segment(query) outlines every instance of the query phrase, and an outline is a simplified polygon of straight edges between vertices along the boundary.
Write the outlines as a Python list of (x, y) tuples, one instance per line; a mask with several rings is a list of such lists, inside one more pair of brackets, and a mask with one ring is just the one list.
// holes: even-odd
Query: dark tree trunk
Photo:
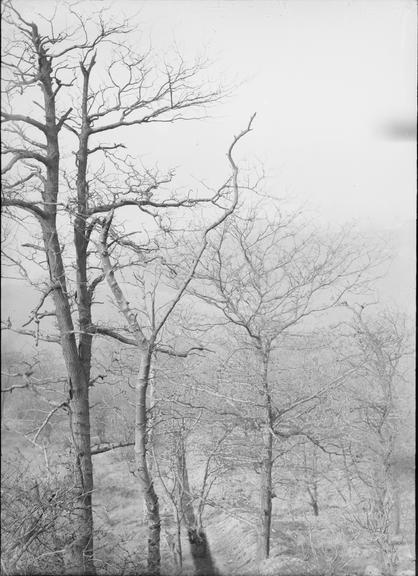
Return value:
[(88, 185), (87, 181), (88, 145), (90, 134), (90, 122), (87, 109), (90, 72), (94, 64), (94, 58), (87, 69), (81, 64), (81, 70), (83, 74), (83, 88), (81, 110), (81, 128), (79, 136), (79, 144), (76, 156), (77, 176), (76, 184), (77, 190), (77, 212), (74, 223), (74, 242), (76, 253), (76, 265), (77, 300), (79, 327), (80, 331), (78, 345), (79, 356), (84, 369), (87, 380), (90, 380), (92, 344), (92, 336), (89, 330), (91, 325), (92, 317), (91, 313), (92, 299), (89, 289), (87, 270), (87, 254), (90, 237), (92, 230), (87, 224), (88, 218)]
[[(5, 416), (4, 418), (5, 411), (6, 397), (6, 393), (2, 391), (1, 392), (1, 428), (3, 429), (7, 429), (7, 427), (5, 423)], [(4, 378), (6, 379), (7, 377), (5, 376)]]
[(57, 227), (57, 205), (59, 193), (59, 168), (60, 154), (58, 136), (60, 128), (57, 123), (55, 104), (55, 92), (52, 86), (52, 76), (51, 59), (47, 56), (36, 26), (32, 24), (32, 41), (38, 56), (38, 76), (44, 95), (45, 118), (47, 149), (46, 176), (43, 193), (44, 209), (45, 216), (41, 222), (43, 239), (48, 265), (58, 327), (60, 334), (62, 351), (67, 371), (71, 429), (75, 453), (75, 479), (74, 486), (76, 503), (74, 508), (72, 541), (68, 548), (66, 572), (74, 574), (94, 574), (93, 553), (93, 530), (92, 501), (93, 479), (90, 440), (89, 389), (88, 379), (78, 353), (70, 305), (70, 300), (67, 290), (65, 272)]
[(318, 487), (316, 483), (316, 482), (312, 485), (312, 490), (308, 485), (308, 491), (310, 498), (310, 503), (315, 517), (319, 517), (319, 512), (318, 491)]
[(260, 474), (261, 475), (260, 490), (260, 543), (259, 556), (261, 560), (269, 558), (270, 552), (271, 529), (272, 517), (272, 499), (273, 495), (272, 484), (273, 456), (273, 433), (272, 431), (274, 423), (271, 396), (268, 379), (269, 347), (262, 354), (262, 372), (265, 409), (265, 418), (263, 434), (263, 451)]
[(110, 216), (102, 230), (101, 241), (102, 248), (101, 253), (102, 266), (108, 283), (120, 311), (126, 318), (131, 331), (135, 338), (140, 363), (136, 387), (135, 416), (135, 444), (134, 448), (137, 473), (144, 498), (147, 513), (148, 533), (148, 552), (147, 557), (148, 573), (154, 575), (160, 575), (160, 540), (161, 526), (158, 497), (155, 491), (152, 475), (147, 460), (147, 444), (149, 421), (147, 409), (147, 392), (150, 380), (151, 361), (154, 343), (147, 340), (136, 318), (136, 314), (130, 310), (129, 304), (124, 295), (115, 277), (107, 246), (107, 236), (111, 222), (113, 216)]
[(196, 576), (216, 576), (218, 573), (211, 554), (206, 532), (200, 524), (196, 516), (193, 504), (188, 477), (184, 440), (180, 432), (178, 436), (177, 453), (177, 472), (179, 480), (179, 492), (178, 496), (180, 509), (186, 526), (190, 549), (195, 569)]
[(196, 576), (216, 576), (218, 572), (212, 558), (209, 545), (205, 531), (202, 529), (193, 528), (188, 530), (188, 539), (190, 546), (191, 553), (195, 569)]
[(75, 453), (75, 488), (77, 501), (74, 514), (72, 541), (69, 550), (67, 571), (73, 574), (94, 574), (93, 553), (93, 528), (92, 505), (93, 478), (90, 439), (89, 389), (87, 380), (78, 353), (65, 279), (60, 247), (56, 231), (53, 226), (43, 225), (43, 231), (51, 278), (55, 288), (53, 293), (57, 320), (61, 338), (61, 346), (68, 376), (68, 387), (71, 430)]
[(394, 487), (394, 501), (393, 505), (394, 509), (394, 534), (398, 537), (401, 533), (401, 507), (400, 488), (397, 483)]
[(272, 522), (272, 436), (270, 431), (266, 431), (264, 439), (263, 456), (261, 468), (260, 512), (261, 536), (261, 546), (260, 553), (261, 559), (267, 559), (270, 554), (271, 520)]

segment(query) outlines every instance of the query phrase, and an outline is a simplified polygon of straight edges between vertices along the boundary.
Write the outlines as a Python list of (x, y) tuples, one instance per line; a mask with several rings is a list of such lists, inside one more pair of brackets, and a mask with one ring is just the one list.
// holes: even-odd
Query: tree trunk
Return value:
[(74, 530), (72, 536), (73, 541), (69, 548), (69, 561), (68, 572), (72, 574), (94, 574), (93, 553), (93, 531), (92, 500), (93, 480), (90, 439), (89, 389), (84, 370), (79, 358), (66, 286), (60, 246), (56, 230), (51, 226), (44, 224), (43, 229), (44, 242), (47, 249), (47, 255), (51, 278), (54, 288), (53, 293), (56, 315), (61, 338), (61, 346), (68, 376), (68, 391), (69, 395), (71, 432), (75, 451), (75, 487), (76, 497)]
[(76, 269), (77, 301), (79, 328), (78, 353), (88, 381), (90, 380), (92, 345), (92, 336), (90, 332), (91, 320), (92, 295), (89, 289), (87, 269), (88, 247), (93, 228), (87, 225), (88, 219), (88, 200), (89, 196), (87, 178), (88, 154), (88, 146), (90, 134), (90, 121), (88, 115), (89, 78), (95, 59), (93, 58), (90, 65), (87, 69), (81, 63), (80, 65), (83, 76), (83, 86), (81, 108), (81, 125), (78, 148), (76, 156), (77, 176), (76, 182), (77, 194), (77, 211), (74, 223), (74, 244), (76, 252)]
[(55, 100), (57, 91), (53, 88), (51, 59), (47, 55), (43, 41), (36, 26), (32, 24), (32, 41), (38, 57), (38, 78), (44, 94), (46, 150), (46, 175), (42, 194), (44, 215), (41, 220), (43, 240), (47, 259), (56, 316), (61, 342), (61, 347), (67, 371), (71, 430), (75, 453), (75, 476), (73, 489), (75, 504), (71, 524), (73, 528), (72, 541), (68, 548), (66, 572), (73, 574), (94, 574), (93, 553), (93, 530), (92, 499), (93, 481), (90, 439), (89, 382), (78, 354), (62, 255), (57, 226), (57, 209), (59, 193), (60, 153), (58, 135), (61, 127), (57, 122)]
[(271, 524), (272, 518), (272, 439), (272, 435), (268, 429), (264, 434), (263, 443), (263, 458), (261, 466), (260, 513), (261, 542), (260, 545), (260, 559), (269, 559), (270, 551)]
[(390, 479), (390, 483), (392, 495), (392, 502), (393, 500), (392, 508), (393, 528), (393, 532), (394, 536), (399, 536), (401, 533), (401, 488), (400, 479), (398, 475), (397, 468), (392, 462), (389, 468), (388, 476)]
[(394, 488), (393, 502), (394, 512), (393, 517), (394, 515), (394, 534), (398, 537), (401, 533), (401, 505), (400, 490), (399, 485), (395, 485)]
[(135, 446), (134, 446), (136, 465), (139, 481), (144, 497), (147, 512), (148, 534), (148, 546), (147, 561), (149, 574), (160, 575), (160, 538), (161, 526), (158, 497), (156, 493), (147, 459), (147, 442), (149, 421), (147, 407), (147, 391), (150, 380), (151, 359), (154, 346), (154, 342), (147, 340), (137, 320), (137, 316), (131, 309), (115, 277), (107, 246), (107, 237), (113, 216), (112, 212), (107, 219), (102, 229), (101, 240), (101, 257), (103, 270), (112, 293), (120, 311), (126, 318), (132, 334), (134, 334), (139, 356), (140, 364), (136, 386), (135, 419)]
[(181, 519), (179, 515), (178, 511), (176, 511), (176, 540), (174, 553), (176, 560), (177, 565), (181, 568), (182, 568), (183, 564), (183, 554), (181, 536)]
[(86, 551), (87, 556), (91, 559), (88, 570), (94, 570), (93, 561), (93, 525), (92, 506), (93, 474), (90, 450), (91, 443), (89, 390), (91, 369), (92, 341), (92, 336), (89, 332), (92, 320), (91, 311), (92, 298), (88, 287), (87, 264), (87, 252), (89, 241), (89, 236), (86, 225), (87, 219), (87, 201), (88, 197), (87, 186), (87, 148), (89, 133), (86, 123), (87, 113), (86, 109), (88, 76), (85, 82), (85, 94), (83, 94), (82, 127), (79, 139), (79, 149), (77, 153), (77, 214), (74, 225), (74, 243), (76, 251), (76, 270), (77, 298), (79, 333), (77, 354), (84, 378), (84, 383), (80, 386), (78, 394), (74, 394), (76, 405), (76, 409), (72, 416), (72, 425), (76, 435), (82, 436), (81, 449), (85, 457), (86, 493), (84, 503), (87, 509), (88, 522), (91, 528), (89, 541)]
[(201, 528), (188, 529), (188, 538), (196, 576), (216, 576), (218, 573), (213, 561), (210, 550), (209, 544), (207, 540), (206, 532)]
[(260, 561), (269, 558), (270, 552), (271, 529), (272, 517), (272, 499), (273, 495), (272, 486), (273, 452), (273, 420), (272, 403), (268, 380), (269, 346), (266, 350), (262, 352), (262, 382), (264, 395), (265, 409), (265, 418), (263, 434), (263, 451), (260, 474), (261, 475), (260, 490), (260, 544), (259, 553)]
[(160, 539), (161, 525), (159, 509), (159, 501), (154, 487), (153, 480), (150, 473), (147, 460), (147, 390), (149, 379), (151, 360), (151, 352), (147, 349), (141, 352), (141, 363), (138, 377), (136, 395), (135, 448), (136, 462), (139, 480), (144, 496), (147, 513), (148, 531), (148, 548), (147, 561), (149, 574), (157, 576), (160, 574)]
[(178, 436), (177, 455), (177, 472), (179, 480), (179, 495), (178, 493), (179, 504), (186, 527), (196, 576), (216, 576), (218, 573), (211, 554), (209, 545), (205, 531), (198, 521), (194, 510), (193, 501), (190, 490), (186, 460), (184, 441), (180, 431)]
[(308, 485), (307, 488), (310, 498), (310, 503), (313, 510), (314, 516), (317, 517), (319, 516), (318, 489), (317, 484), (315, 481), (312, 486), (312, 490)]
[[(1, 429), (7, 429), (7, 427), (5, 423), (5, 414), (6, 394), (8, 393), (1, 391)], [(6, 379), (7, 378), (7, 382), (8, 384), (8, 380), (7, 376), (3, 377)]]

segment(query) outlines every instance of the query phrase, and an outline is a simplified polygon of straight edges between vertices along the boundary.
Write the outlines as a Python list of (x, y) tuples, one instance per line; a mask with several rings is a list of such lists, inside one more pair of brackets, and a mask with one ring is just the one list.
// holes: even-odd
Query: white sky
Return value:
[(157, 130), (156, 149), (168, 164), (185, 166), (195, 177), (212, 179), (218, 165), (223, 167), (225, 150), (233, 134), (243, 127), (252, 111), (257, 113), (254, 131), (241, 146), (241, 152), (250, 164), (263, 163), (268, 179), (268, 191), (279, 196), (288, 195), (317, 207), (324, 221), (358, 219), (374, 227), (396, 227), (415, 216), (415, 142), (390, 139), (384, 132), (385, 125), (399, 121), (414, 122), (416, 86), (416, 7), (413, 1), (283, 1), (224, 1), (172, 2), (117, 2), (118, 8), (128, 14), (140, 9), (139, 20), (146, 35), (150, 35), (154, 48), (168, 50), (174, 39), (186, 57), (203, 50), (214, 59), (213, 76), (244, 80), (230, 100), (216, 108), (214, 120)]

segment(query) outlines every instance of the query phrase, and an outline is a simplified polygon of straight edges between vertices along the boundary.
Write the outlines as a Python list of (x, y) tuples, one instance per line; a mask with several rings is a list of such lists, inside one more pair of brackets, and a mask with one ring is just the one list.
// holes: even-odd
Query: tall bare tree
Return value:
[(241, 347), (250, 351), (258, 365), (258, 375), (255, 379), (252, 402), (260, 421), (261, 458), (259, 463), (260, 475), (260, 559), (269, 558), (272, 515), (274, 446), (277, 442), (301, 433), (296, 423), (296, 413), (341, 384), (346, 374), (338, 370), (329, 383), (307, 392), (292, 401), (284, 400), (277, 363), (277, 354), (292, 335), (300, 336), (302, 329), (310, 331), (309, 317), (324, 313), (338, 304), (347, 294), (364, 289), (368, 284), (372, 268), (370, 252), (355, 244), (347, 230), (328, 237), (298, 222), (296, 215), (285, 215), (271, 206), (268, 215), (254, 212), (237, 214), (220, 229), (205, 262), (205, 269), (200, 276), (202, 287), (196, 290), (195, 294), (221, 311), (232, 327), (243, 335)]
[[(121, 128), (160, 122), (168, 123), (194, 116), (187, 111), (199, 109), (218, 100), (221, 94), (218, 88), (204, 87), (199, 79), (202, 62), (187, 65), (179, 55), (176, 62), (158, 64), (147, 51), (138, 53), (129, 46), (129, 34), (133, 29), (125, 21), (120, 24), (107, 23), (103, 10), (88, 17), (69, 6), (65, 30), (57, 30), (57, 14), (37, 22), (17, 10), (9, 0), (3, 4), (4, 35), (7, 41), (3, 49), (3, 85), (4, 105), (1, 113), (3, 122), (3, 208), (20, 223), (26, 220), (17, 215), (17, 211), (31, 217), (39, 228), (42, 239), (37, 243), (29, 242), (20, 252), (35, 262), (41, 262), (44, 252), (49, 280), (44, 285), (39, 303), (31, 314), (28, 323), (35, 323), (35, 329), (17, 329), (22, 333), (60, 344), (68, 376), (68, 399), (74, 447), (79, 510), (70, 541), (68, 568), (73, 573), (94, 573), (92, 500), (93, 478), (90, 443), (89, 390), (92, 362), (92, 308), (95, 290), (105, 276), (96, 270), (99, 262), (91, 243), (101, 214), (127, 206), (133, 206), (144, 212), (149, 208), (165, 208), (196, 203), (192, 197), (177, 199), (173, 194), (160, 200), (153, 196), (162, 184), (170, 181), (173, 175), (139, 170), (127, 154), (117, 156), (124, 146), (121, 142), (108, 144), (103, 138)], [(59, 334), (43, 334), (39, 327), (41, 320), (50, 315), (42, 308), (51, 297)], [(25, 269), (21, 260), (8, 256), (29, 279), (32, 263)], [(75, 166), (67, 159), (74, 150)], [(72, 248), (69, 239), (71, 225), (73, 229)], [(30, 224), (30, 235), (37, 228)], [(103, 161), (94, 160), (101, 153)], [(63, 253), (66, 244), (68, 257)]]

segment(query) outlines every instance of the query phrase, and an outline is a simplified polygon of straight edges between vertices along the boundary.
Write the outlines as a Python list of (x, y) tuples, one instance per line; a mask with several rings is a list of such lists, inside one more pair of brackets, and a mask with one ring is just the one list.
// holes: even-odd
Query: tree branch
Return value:
[(233, 141), (228, 151), (227, 156), (232, 167), (233, 171), (233, 200), (231, 206), (225, 210), (223, 214), (204, 231), (200, 249), (193, 263), (190, 271), (183, 284), (154, 331), (153, 338), (155, 339), (161, 329), (164, 325), (167, 319), (177, 305), (188, 286), (194, 277), (196, 270), (208, 243), (208, 236), (210, 232), (222, 224), (233, 212), (237, 206), (239, 194), (238, 179), (238, 167), (232, 158), (232, 153), (236, 145), (241, 138), (251, 131), (252, 124), (256, 114), (254, 113), (251, 117), (247, 127), (238, 136), (234, 137)]
[(2, 111), (1, 110), (1, 115), (5, 122), (11, 121), (22, 122), (26, 123), (37, 128), (45, 134), (47, 133), (47, 126), (38, 121), (28, 116), (23, 115), (19, 114), (12, 114)]
[(125, 447), (134, 446), (135, 442), (133, 440), (132, 442), (112, 443), (105, 443), (108, 445), (103, 446), (102, 443), (91, 447), (91, 456), (106, 452), (116, 449)]
[(89, 328), (89, 333), (94, 334), (111, 337), (116, 340), (125, 344), (136, 346), (137, 342), (135, 339), (125, 336), (114, 330), (110, 328), (94, 325)]
[(50, 411), (38, 430), (33, 440), (33, 443), (36, 443), (36, 441), (40, 434), (51, 418), (54, 414), (56, 412), (60, 409), (63, 408), (68, 408), (68, 403), (66, 402), (62, 402), (57, 406), (55, 407)]
[(22, 209), (31, 213), (39, 219), (44, 220), (46, 216), (45, 212), (37, 205), (35, 203), (22, 200), (15, 198), (3, 198), (1, 204), (5, 207), (16, 207)]

